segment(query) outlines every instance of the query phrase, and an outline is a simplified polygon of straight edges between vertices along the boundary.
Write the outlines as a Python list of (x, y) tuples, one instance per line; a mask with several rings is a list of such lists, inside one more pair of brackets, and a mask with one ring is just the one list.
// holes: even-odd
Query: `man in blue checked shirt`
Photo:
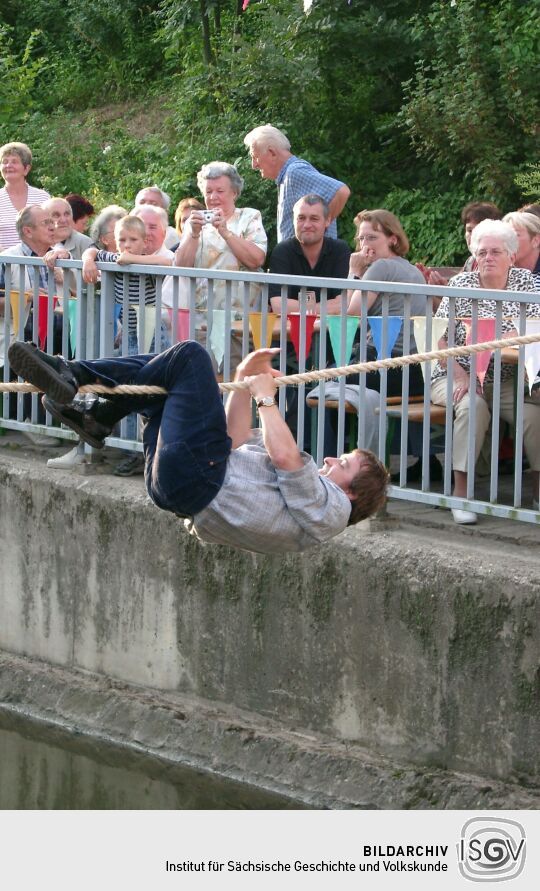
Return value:
[(321, 173), (308, 162), (292, 154), (289, 140), (283, 132), (268, 123), (249, 132), (244, 139), (244, 143), (250, 150), (251, 163), (254, 170), (259, 170), (263, 178), (273, 179), (278, 187), (277, 242), (294, 237), (293, 207), (298, 200), (305, 195), (314, 193), (322, 197), (329, 207), (330, 213), (330, 222), (326, 234), (330, 237), (337, 238), (337, 229), (336, 220), (343, 209), (350, 195), (350, 191), (347, 185)]

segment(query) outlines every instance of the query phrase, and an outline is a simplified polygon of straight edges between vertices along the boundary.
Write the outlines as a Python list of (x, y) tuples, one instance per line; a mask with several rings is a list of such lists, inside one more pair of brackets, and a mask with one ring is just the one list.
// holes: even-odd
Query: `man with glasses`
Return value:
[[(0, 257), (4, 255), (26, 257), (44, 257), (50, 250), (55, 241), (55, 224), (48, 210), (42, 206), (37, 205), (24, 208), (19, 213), (15, 222), (20, 242), (1, 252)], [(10, 262), (11, 280), (10, 290), (18, 292), (21, 286), (21, 269), (23, 273), (23, 285), (25, 293), (33, 293), (36, 277), (39, 290), (48, 292), (47, 270), (45, 266), (24, 265)], [(0, 261), (0, 380), (4, 378), (3, 369), (6, 348), (5, 313), (6, 264)], [(27, 434), (33, 443), (39, 445), (60, 445), (60, 440), (33, 434)], [(23, 322), (27, 322), (32, 301), (24, 301)], [(8, 345), (15, 337), (13, 318), (11, 318), (8, 336)], [(68, 251), (55, 251), (56, 257), (69, 259), (70, 255)], [(10, 412), (14, 407), (14, 399), (11, 399)], [(58, 269), (55, 273), (55, 278), (61, 272)]]
[[(55, 224), (47, 210), (40, 206), (25, 207), (17, 216), (16, 226), (20, 241), (13, 246), (1, 252), (0, 256), (5, 255), (27, 257), (43, 257), (50, 251), (55, 239)], [(24, 272), (24, 292), (33, 292), (35, 278), (38, 278), (39, 290), (46, 291), (48, 287), (46, 266), (22, 265)], [(3, 317), (5, 309), (5, 295), (6, 265), (0, 261), (0, 315), (2, 319), (0, 323), (0, 366), (3, 366), (5, 350)], [(11, 288), (18, 291), (20, 286), (21, 264), (11, 263)], [(64, 250), (56, 252), (58, 256), (69, 259), (69, 252)], [(28, 316), (30, 303), (25, 304), (25, 320)], [(13, 335), (13, 320), (11, 320), (11, 335)]]

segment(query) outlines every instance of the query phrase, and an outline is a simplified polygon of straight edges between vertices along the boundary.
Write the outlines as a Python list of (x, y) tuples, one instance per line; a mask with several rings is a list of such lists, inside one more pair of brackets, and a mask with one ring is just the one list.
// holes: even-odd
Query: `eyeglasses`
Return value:
[(375, 235), (359, 235), (355, 238), (357, 242), (365, 242), (372, 243), (376, 241), (377, 241), (379, 236)]
[(490, 249), (492, 250), (485, 249), (481, 249), (476, 252), (476, 259), (485, 259), (489, 255), (497, 259), (508, 253), (506, 251), (499, 249)]

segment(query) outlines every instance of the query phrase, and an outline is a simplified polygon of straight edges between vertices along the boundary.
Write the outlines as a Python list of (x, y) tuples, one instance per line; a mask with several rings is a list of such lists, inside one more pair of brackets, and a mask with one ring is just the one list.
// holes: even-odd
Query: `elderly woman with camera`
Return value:
[[(216, 161), (203, 166), (197, 175), (197, 182), (207, 209), (192, 211), (184, 227), (182, 238), (175, 256), (175, 265), (229, 271), (260, 271), (266, 256), (267, 240), (260, 212), (251, 208), (238, 208), (235, 204), (243, 189), (243, 179), (232, 165), (224, 162)], [(197, 281), (196, 294), (196, 306), (198, 310), (207, 308), (208, 283), (205, 279)], [(214, 281), (214, 308), (225, 308), (225, 282)], [(234, 309), (243, 310), (242, 299), (243, 288), (232, 287), (232, 304)], [(261, 290), (257, 286), (250, 295), (250, 304), (254, 303)]]
[[(197, 176), (197, 182), (206, 206), (206, 210), (193, 209), (183, 228), (182, 237), (175, 255), (174, 266), (228, 271), (251, 272), (260, 271), (266, 255), (267, 239), (260, 212), (251, 208), (237, 208), (236, 204), (245, 183), (234, 167), (226, 162), (214, 161), (202, 167)], [(223, 311), (226, 307), (226, 281), (218, 279), (197, 278), (195, 285), (196, 332), (199, 342), (208, 342), (203, 328), (211, 329), (213, 319), (206, 313), (212, 293), (211, 309)], [(245, 312), (259, 308), (261, 287), (252, 283), (247, 290), (241, 282), (231, 282), (231, 318), (241, 318)], [(231, 371), (242, 357), (240, 338), (233, 333), (231, 340)], [(179, 291), (179, 307), (189, 307), (190, 281), (184, 278)]]
[[(515, 262), (518, 251), (518, 237), (510, 224), (497, 220), (485, 219), (474, 228), (471, 238), (471, 251), (477, 263), (476, 271), (461, 273), (450, 279), (449, 286), (467, 288), (532, 292), (536, 290), (532, 273), (528, 269), (516, 268)], [(475, 399), (475, 459), (477, 460), (490, 423), (494, 380), (494, 360), (492, 356), (486, 372), (482, 390), (478, 380), (470, 380), (470, 357), (459, 357), (454, 363), (452, 402), (454, 411), (453, 447), (454, 496), (467, 497), (467, 467), (469, 411), (471, 400)], [(523, 443), (532, 471), (534, 508), (538, 509), (538, 501), (540, 469), (540, 403), (534, 391), (530, 396), (527, 390), (524, 396), (523, 417)], [(514, 384), (515, 366), (502, 363), (499, 416), (510, 424), (514, 424), (515, 396)], [(467, 330), (462, 320), (471, 318), (473, 302), (469, 296), (455, 299), (455, 346), (463, 346), (466, 341)], [(447, 401), (447, 374), (446, 361), (436, 363), (432, 376), (431, 398), (434, 403), (445, 405)], [(502, 301), (502, 336), (516, 335), (513, 319), (520, 317), (520, 304), (512, 300)], [(497, 301), (490, 299), (483, 299), (479, 292), (477, 303), (479, 319), (496, 319)], [(453, 508), (452, 513), (457, 524), (472, 524), (476, 522), (476, 513)], [(435, 316), (447, 318), (449, 314), (450, 300), (444, 296)], [(540, 303), (527, 303), (526, 317), (540, 318)], [(447, 347), (447, 337), (438, 342), (441, 348)]]

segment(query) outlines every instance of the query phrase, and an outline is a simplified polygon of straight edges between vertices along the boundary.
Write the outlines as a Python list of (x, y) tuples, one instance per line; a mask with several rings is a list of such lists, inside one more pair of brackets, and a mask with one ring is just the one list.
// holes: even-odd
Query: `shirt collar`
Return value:
[(28, 244), (24, 242), (21, 242), (22, 248), (22, 254), (29, 257), (31, 256), (36, 257), (38, 256)]
[(278, 174), (275, 180), (276, 184), (279, 186), (283, 180), (288, 167), (292, 164), (291, 163), (297, 160), (297, 156), (292, 155), (284, 164)]
[[(304, 251), (300, 242), (295, 235), (293, 238), (294, 249), (296, 253), (305, 257)], [(328, 239), (325, 235), (323, 238), (323, 242), (319, 256), (318, 260), (325, 255), (328, 250)]]

